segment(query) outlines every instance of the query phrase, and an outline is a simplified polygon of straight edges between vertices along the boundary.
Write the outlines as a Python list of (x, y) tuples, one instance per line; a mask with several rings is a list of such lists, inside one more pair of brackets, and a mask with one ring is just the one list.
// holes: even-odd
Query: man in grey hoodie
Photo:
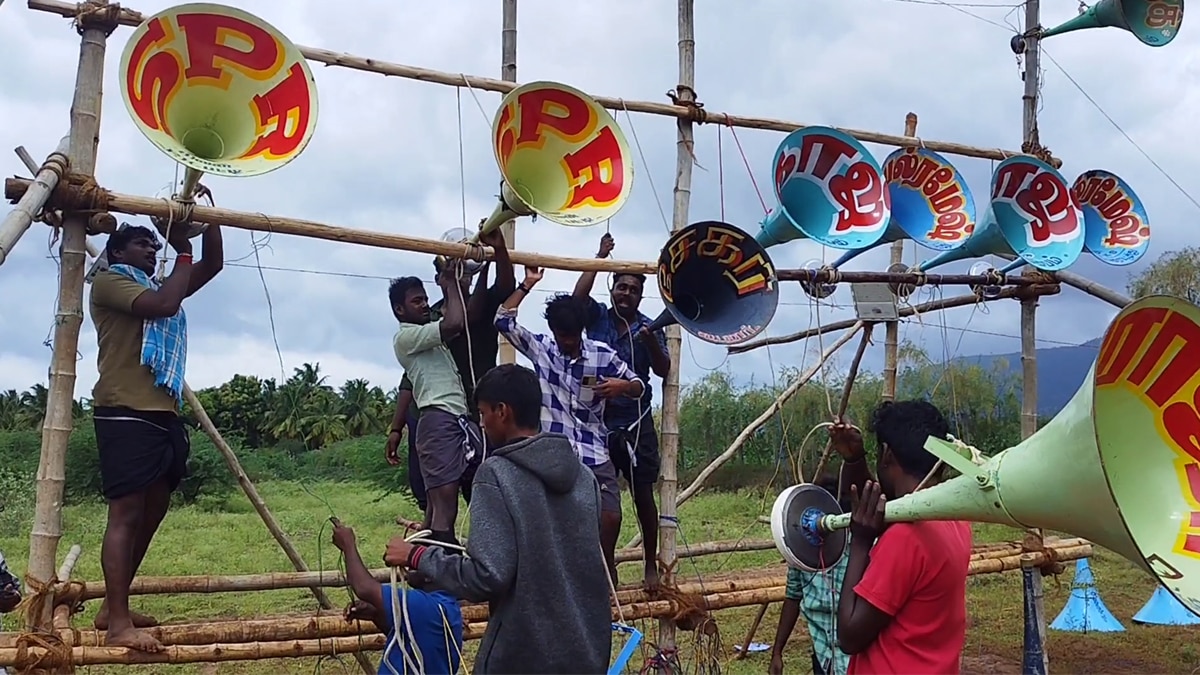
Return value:
[(512, 364), (497, 366), (477, 382), (475, 397), (483, 428), (491, 447), (474, 478), (467, 557), (439, 547), (414, 546), (399, 535), (388, 542), (385, 563), (421, 572), (430, 580), (428, 590), (439, 589), (470, 602), (489, 601), (489, 621), (474, 663), (474, 674), (576, 674), (601, 675), (607, 671), (612, 639), (608, 578), (599, 536), (600, 488), (592, 472), (584, 469), (566, 435), (539, 432), (542, 392), (537, 374), (521, 366)]

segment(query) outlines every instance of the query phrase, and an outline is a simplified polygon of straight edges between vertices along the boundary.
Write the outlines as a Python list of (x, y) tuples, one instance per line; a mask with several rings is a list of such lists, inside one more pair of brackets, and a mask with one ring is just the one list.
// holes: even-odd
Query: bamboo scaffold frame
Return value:
[[(264, 633), (242, 632), (244, 639), (224, 644), (227, 633), (210, 632), (203, 643), (173, 642), (165, 655), (131, 655), (127, 650), (99, 647), (99, 634), (69, 630), (69, 604), (91, 596), (54, 576), (53, 564), (61, 534), (62, 472), (75, 378), (74, 360), (82, 314), (82, 273), (87, 234), (102, 233), (114, 223), (107, 212), (178, 217), (177, 202), (113, 193), (96, 185), (91, 175), (99, 136), (99, 100), (106, 38), (119, 26), (139, 25), (142, 14), (101, 0), (72, 4), (54, 0), (27, 0), (28, 8), (74, 19), (83, 37), (66, 161), (59, 161), (63, 147), (34, 173), (34, 180), (8, 179), (4, 187), (7, 198), (20, 201), (19, 213), (4, 220), (5, 228), (28, 230), (34, 215), (47, 209), (62, 210), (63, 248), (55, 351), (38, 480), (38, 499), (28, 572), (47, 611), (31, 618), (31, 628), (41, 635), (60, 635), (61, 645), (31, 644), (27, 635), (0, 635), (0, 664), (27, 665), (38, 659), (59, 668), (95, 663), (190, 662), (323, 655), (333, 646), (345, 652), (382, 648), (381, 635), (342, 634), (330, 627), (318, 629), (316, 639), (294, 627), (263, 641)], [(677, 158), (673, 230), (688, 224), (694, 124), (717, 123), (735, 127), (790, 132), (808, 124), (707, 111), (694, 90), (695, 50), (693, 0), (678, 0), (679, 79), (668, 104), (595, 96), (605, 108), (671, 117), (677, 119)], [(187, 213), (192, 221), (451, 257), (490, 256), (488, 249), (410, 236), (336, 227), (306, 220), (196, 206)], [(671, 370), (664, 387), (661, 558), (669, 571), (675, 558), (703, 554), (703, 544), (683, 551), (675, 548), (676, 506), (702, 489), (703, 476), (676, 496), (680, 346), (679, 327), (667, 329)], [(1007, 284), (1001, 297), (1029, 299), (1058, 292), (1059, 280), (1121, 307), (1128, 298), (1072, 273), (996, 279), (995, 275), (923, 275), (838, 271), (836, 281), (907, 284)], [(323, 64), (451, 86), (505, 93), (516, 87), (515, 82), (438, 71), (301, 46), (305, 58)], [(1044, 565), (1090, 555), (1090, 544), (1077, 543), (1057, 549), (1048, 539), (1045, 550), (993, 556), (972, 562), (972, 573), (988, 573)], [(839, 129), (861, 141), (901, 147), (921, 147), (946, 154), (1000, 160), (1022, 153), (852, 129)], [(512, 251), (513, 262), (562, 270), (655, 273), (654, 263), (573, 258)], [(782, 584), (751, 588), (749, 580), (729, 589), (713, 591), (712, 579), (696, 605), (704, 611), (762, 604), (782, 599)], [(678, 602), (621, 595), (631, 604), (624, 616), (661, 619), (659, 646), (672, 647)], [(208, 423), (204, 429), (223, 452), (248, 497), (258, 508), (255, 491), (217, 429)], [(312, 588), (319, 599), (330, 578), (305, 571), (304, 561), (288, 553), (298, 571), (288, 581)], [(780, 270), (780, 280), (834, 281), (829, 270)], [(259, 512), (285, 551), (290, 544), (263, 506)], [(851, 329), (823, 358), (869, 325), (859, 321), (840, 326)], [(479, 636), (487, 615), (468, 624), (468, 635)], [(779, 401), (755, 421), (759, 426), (779, 410)], [(720, 457), (727, 459), (738, 452), (738, 440)], [(690, 587), (684, 582), (670, 587), (677, 592)], [(4, 255), (16, 240), (5, 239)]]

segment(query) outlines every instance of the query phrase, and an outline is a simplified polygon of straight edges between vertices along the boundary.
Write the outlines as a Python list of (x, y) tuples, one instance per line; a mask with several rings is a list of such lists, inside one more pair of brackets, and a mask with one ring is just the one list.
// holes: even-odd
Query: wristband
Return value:
[(528, 295), (532, 290), (523, 283), (517, 285), (517, 289)]
[(420, 559), (426, 548), (423, 544), (412, 548), (407, 561), (406, 568), (410, 570), (416, 570)]
[(190, 253), (181, 253), (176, 256), (176, 262), (184, 261), (185, 258), (189, 263), (193, 261), (193, 255)]

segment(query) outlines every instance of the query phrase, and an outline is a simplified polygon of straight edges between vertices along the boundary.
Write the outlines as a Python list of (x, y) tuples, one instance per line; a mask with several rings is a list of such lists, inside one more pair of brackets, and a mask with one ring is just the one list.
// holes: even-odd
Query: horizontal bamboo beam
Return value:
[[(463, 87), (501, 93), (506, 93), (517, 87), (517, 83), (483, 77), (439, 71), (298, 45), (300, 51), (306, 59), (326, 65), (457, 87)], [(621, 98), (592, 95), (594, 99), (604, 107), (612, 110), (643, 113), (691, 120), (698, 123), (712, 122), (743, 128), (777, 131), (786, 133), (813, 125), (770, 118), (738, 115), (709, 111), (703, 108), (663, 103), (625, 100)], [(930, 140), (863, 130), (838, 128), (843, 132), (861, 141), (897, 147), (923, 147), (934, 152), (1000, 161), (1023, 152), (972, 146), (960, 143)], [(28, 8), (74, 19), (79, 10), (78, 5), (57, 0), (28, 0)], [(145, 18), (139, 11), (122, 7), (118, 19), (119, 23), (126, 26), (138, 26)], [(1061, 160), (1052, 157), (1051, 162), (1057, 167), (1061, 166)]]
[[(482, 253), (485, 258), (492, 259), (492, 250), (487, 246), (472, 247), (462, 244), (418, 237), (335, 226), (308, 220), (195, 205), (191, 218), (193, 222), (219, 225), (253, 231), (292, 235), (379, 248), (408, 251), (459, 258), (468, 258)], [(106, 191), (86, 192), (74, 186), (61, 185), (50, 197), (49, 203), (55, 208), (67, 210), (101, 210), (128, 214), (172, 218), (172, 206), (168, 200), (120, 194)], [(561, 270), (653, 274), (657, 267), (651, 263), (592, 258), (576, 258), (512, 251), (510, 256), (514, 263)], [(20, 199), (32, 182), (26, 178), (6, 178), (5, 183), (6, 200)]]
[(983, 274), (940, 274), (909, 272), (863, 271), (846, 271), (823, 267), (810, 269), (804, 268), (777, 269), (777, 278), (781, 281), (793, 281), (826, 284), (841, 282), (852, 283), (886, 283), (919, 286), (979, 285), (1028, 286), (1047, 283), (1044, 279), (1015, 275)]
[[(168, 644), (162, 653), (149, 654), (124, 648), (95, 646), (102, 638), (97, 631), (79, 631), (79, 645), (70, 650), (73, 665), (216, 662), (318, 656), (331, 653), (352, 653), (383, 650), (387, 640), (369, 623), (349, 624), (335, 614), (325, 614), (320, 616), (256, 621), (225, 621), (208, 624), (188, 624), (156, 627), (156, 634), (166, 639), (194, 642), (216, 638), (228, 641), (202, 644)], [(696, 608), (708, 612), (739, 607), (756, 606), (783, 600), (786, 592), (786, 566), (760, 571), (752, 577), (760, 587), (693, 595), (688, 599)], [(1000, 573), (1028, 566), (1089, 557), (1092, 553), (1091, 543), (1059, 546), (1076, 540), (1065, 540), (1048, 545), (1049, 553), (1044, 551), (971, 560), (968, 575)], [(18, 636), (12, 633), (0, 635), (0, 666), (24, 668), (34, 663), (47, 667), (62, 664), (59, 655), (42, 647), (32, 646), (21, 649), (15, 646)], [(622, 609), (625, 621), (675, 616), (683, 609), (677, 600), (666, 599), (632, 603)], [(486, 627), (485, 623), (471, 620), (464, 611), (465, 639), (478, 639)], [(256, 637), (254, 641), (236, 642), (236, 637)], [(283, 636), (296, 634), (315, 637), (293, 638)]]
[[(914, 306), (907, 306), (899, 308), (898, 314), (901, 318), (984, 302), (1007, 299), (1015, 299), (1026, 294), (1039, 297), (1058, 294), (1060, 290), (1059, 284), (1043, 284), (1023, 287), (1016, 286), (1003, 288), (995, 298), (981, 298), (973, 294), (968, 294), (929, 302)], [(740, 354), (765, 346), (791, 343), (818, 335), (849, 328), (856, 323), (858, 319), (847, 319), (826, 324), (787, 335), (756, 340), (727, 348), (730, 354)]]
[(1131, 298), (1113, 289), (1107, 287), (1095, 281), (1069, 271), (1065, 270), (1053, 274), (1059, 281), (1104, 301), (1119, 309), (1123, 308), (1132, 302)]

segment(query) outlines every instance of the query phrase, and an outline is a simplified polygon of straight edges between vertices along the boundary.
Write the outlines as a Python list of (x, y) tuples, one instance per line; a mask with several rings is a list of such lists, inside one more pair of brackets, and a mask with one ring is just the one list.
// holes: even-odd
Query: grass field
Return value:
[[(1047, 647), (1054, 673), (1192, 673), (1200, 664), (1195, 631), (1187, 628), (1141, 627), (1129, 620), (1155, 589), (1152, 581), (1127, 562), (1099, 548), (1092, 564), (1103, 600), (1128, 629), (1124, 634), (1086, 634), (1050, 633)], [(248, 502), (240, 495), (219, 509), (194, 506), (171, 511), (141, 570), (144, 575), (237, 574), (293, 569)], [(259, 485), (260, 491), (313, 569), (333, 570), (338, 567), (338, 551), (330, 544), (327, 522), (331, 510), (345, 523), (355, 528), (365, 560), (378, 560), (397, 514), (417, 517), (416, 507), (398, 496), (379, 500), (377, 492), (364, 485), (349, 483), (301, 484), (276, 481)], [(1021, 582), (1019, 573), (971, 577), (968, 598), (970, 622), (965, 654), (968, 673), (1019, 673), (1022, 650)], [(134, 607), (169, 623), (215, 617), (254, 617), (316, 609), (310, 593), (304, 589), (250, 593), (134, 597)], [(705, 493), (680, 508), (680, 533), (686, 542), (769, 536), (768, 526), (754, 522), (770, 505), (760, 493)], [(79, 542), (85, 551), (76, 569), (77, 579), (100, 580), (99, 548), (105, 520), (102, 505), (66, 508), (62, 551)], [(343, 657), (340, 664), (310, 660), (251, 662), (193, 666), (142, 666), (144, 672), (175, 674), (360, 672), (352, 658)], [(739, 661), (731, 660), (734, 644), (742, 641), (757, 608), (718, 611), (725, 673), (765, 673), (769, 656), (763, 652)], [(771, 564), (780, 559), (771, 551), (712, 556), (680, 562), (680, 576)], [(8, 522), (0, 545), (15, 573), (22, 573), (28, 548), (27, 526)], [(786, 672), (809, 673), (807, 633), (801, 622), (788, 645)], [(1047, 616), (1052, 620), (1068, 597), (1073, 566), (1057, 581), (1048, 578), (1045, 591)], [(1018, 533), (1006, 528), (978, 527), (975, 542), (1018, 539)], [(770, 643), (779, 612), (775, 606), (765, 618), (755, 640)], [(77, 627), (88, 627), (99, 603), (93, 601), (75, 621)], [(97, 675), (126, 671), (126, 667), (89, 667), (80, 671)], [(637, 564), (622, 566), (622, 579), (635, 580)], [(626, 536), (631, 536), (636, 528), (627, 499)], [(346, 592), (331, 588), (335, 604), (348, 600)], [(679, 639), (683, 656), (690, 656), (688, 635)], [(640, 627), (653, 640), (654, 623), (645, 621)], [(633, 672), (642, 665), (639, 657), (634, 657)]]

